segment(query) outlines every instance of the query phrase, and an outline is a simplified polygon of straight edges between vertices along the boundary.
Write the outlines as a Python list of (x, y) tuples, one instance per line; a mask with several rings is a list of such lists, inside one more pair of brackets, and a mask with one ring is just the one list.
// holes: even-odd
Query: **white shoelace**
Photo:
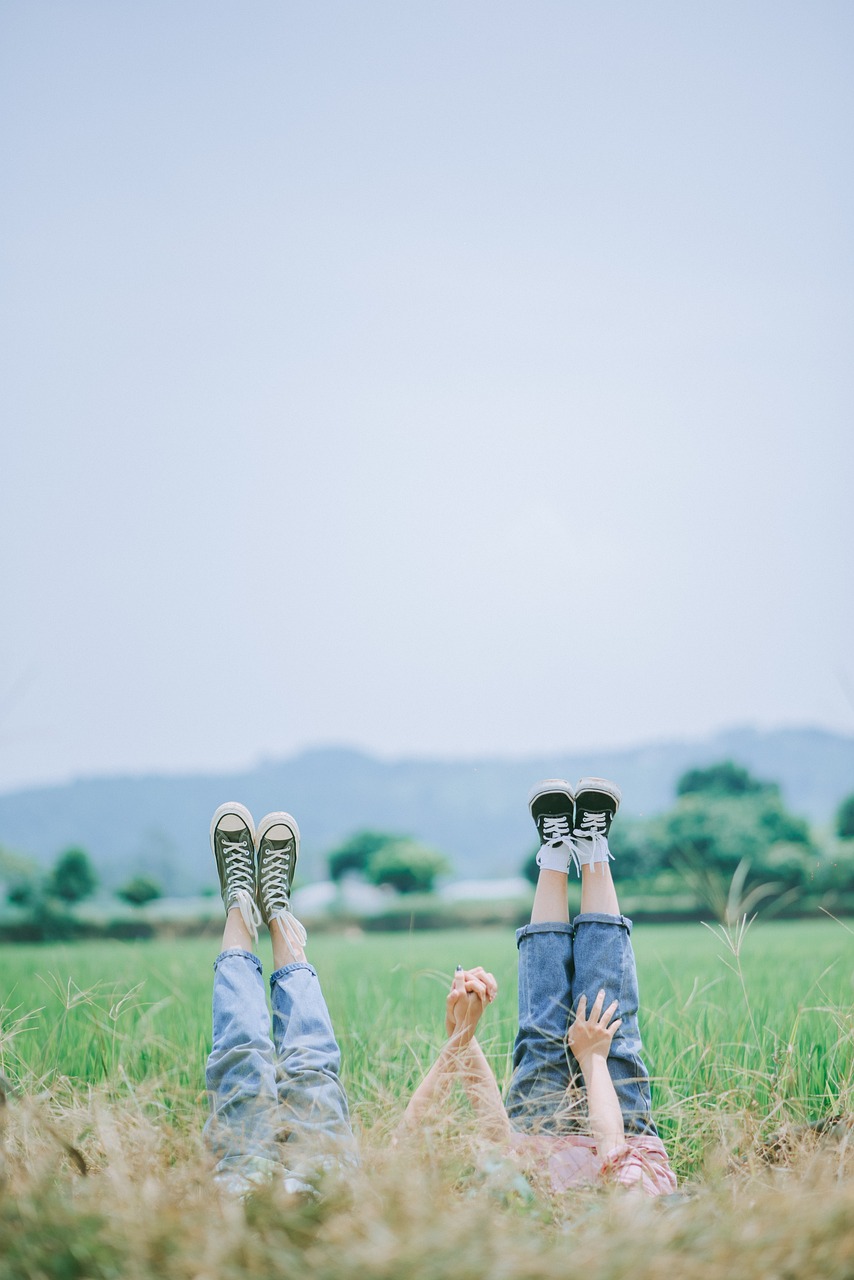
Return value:
[(254, 899), (254, 878), (251, 852), (244, 841), (222, 841), (221, 848), (225, 867), (226, 879), (230, 887), (229, 897), (226, 907), (237, 906), (246, 927), (253, 939), (257, 940), (259, 927), (263, 921)]
[(276, 920), (284, 938), (292, 950), (298, 951), (304, 947), (307, 937), (305, 928), (292, 912), (285, 887), (290, 855), (288, 850), (267, 849), (259, 879), (259, 895), (263, 904), (269, 921)]
[(554, 842), (569, 839), (571, 834), (571, 826), (567, 815), (544, 815), (542, 820), (543, 828), (543, 841), (548, 842)]
[(579, 872), (582, 865), (603, 865), (614, 858), (609, 849), (606, 833), (607, 823), (607, 816), (604, 812), (585, 811), (580, 826), (573, 831), (573, 844), (576, 862)]

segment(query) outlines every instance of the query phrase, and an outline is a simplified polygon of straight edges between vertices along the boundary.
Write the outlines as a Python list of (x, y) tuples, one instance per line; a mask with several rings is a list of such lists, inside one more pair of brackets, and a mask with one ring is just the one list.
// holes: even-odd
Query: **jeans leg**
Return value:
[(575, 1126), (566, 1112), (567, 1091), (574, 1077), (574, 1062), (565, 1043), (570, 1014), (573, 962), (573, 927), (567, 922), (528, 924), (516, 934), (519, 953), (519, 1026), (514, 1048), (513, 1073), (505, 1104), (511, 1123), (518, 1129), (558, 1133), (571, 1131)]
[(332, 1163), (351, 1162), (354, 1156), (347, 1098), (340, 1077), (340, 1053), (318, 977), (313, 967), (306, 962), (295, 962), (276, 971), (271, 977), (274, 1037), (278, 1062), (277, 1083), (281, 1122), (288, 1146), (286, 1161), (296, 1172), (309, 1173), (313, 1168), (331, 1163), (322, 1153), (334, 1153)]
[(269, 1020), (260, 961), (249, 952), (237, 948), (224, 951), (215, 961), (213, 995), (213, 1043), (206, 1069), (206, 1084), (211, 1104), (211, 1114), (205, 1126), (205, 1136), (218, 1159), (217, 1174), (227, 1176), (233, 1173), (238, 1176), (249, 1167), (259, 1165), (276, 1157), (275, 1147), (277, 1100), (273, 1046), (269, 1034)]
[(574, 975), (572, 982), (572, 1004), (575, 1009), (581, 995), (586, 994), (588, 1011), (601, 988), (605, 990), (605, 1008), (616, 998), (618, 1006), (615, 1016), (622, 1019), (622, 1025), (614, 1036), (607, 1061), (622, 1112), (627, 1133), (656, 1135), (657, 1131), (651, 1117), (651, 1100), (648, 1073), (641, 1056), (642, 1047), (638, 1023), (639, 996), (635, 960), (630, 937), (633, 923), (628, 918), (597, 913), (587, 913), (576, 916), (573, 922)]

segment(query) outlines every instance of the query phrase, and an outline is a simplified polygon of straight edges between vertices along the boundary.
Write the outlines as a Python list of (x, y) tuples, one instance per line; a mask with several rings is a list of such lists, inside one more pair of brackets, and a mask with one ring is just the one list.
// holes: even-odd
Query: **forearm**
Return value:
[(598, 1054), (580, 1064), (586, 1088), (590, 1127), (599, 1155), (604, 1157), (608, 1152), (621, 1145), (626, 1140), (623, 1118), (616, 1092), (608, 1070), (606, 1058)]
[(456, 1071), (462, 1064), (467, 1047), (460, 1044), (459, 1040), (452, 1037), (445, 1044), (425, 1076), (412, 1095), (400, 1122), (402, 1127), (415, 1127), (431, 1107), (445, 1099), (450, 1091)]
[(494, 1141), (498, 1141), (509, 1138), (511, 1129), (495, 1076), (477, 1040), (474, 1036), (470, 1043), (460, 1054), (459, 1065), (462, 1081), (483, 1129), (484, 1135)]

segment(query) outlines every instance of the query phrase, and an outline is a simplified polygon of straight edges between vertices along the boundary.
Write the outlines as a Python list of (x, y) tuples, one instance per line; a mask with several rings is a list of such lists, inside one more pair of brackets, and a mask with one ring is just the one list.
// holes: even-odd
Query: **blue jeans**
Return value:
[(218, 1159), (217, 1173), (225, 1179), (267, 1172), (282, 1164), (297, 1177), (307, 1177), (334, 1157), (337, 1162), (352, 1159), (352, 1139), (346, 1095), (339, 1077), (340, 1053), (316, 971), (307, 962), (294, 962), (274, 972), (270, 978), (273, 1018), (272, 1040), (260, 960), (251, 953), (237, 948), (225, 951), (215, 960), (213, 996), (213, 1043), (206, 1069), (206, 1084), (211, 1102), (211, 1115), (205, 1126), (205, 1136)]
[(638, 1021), (638, 986), (631, 936), (632, 923), (627, 917), (589, 913), (578, 915), (571, 924), (564, 922), (530, 924), (516, 932), (519, 952), (519, 1027), (514, 1050), (514, 1070), (506, 1100), (506, 1110), (515, 1129), (558, 1133), (577, 1132), (582, 1127), (583, 1082), (580, 1069), (565, 1041), (571, 1015), (581, 995), (586, 994), (588, 1011), (601, 987), (605, 989), (605, 1008), (616, 998), (622, 1025), (614, 1035), (607, 1063), (620, 1105), (627, 1134), (658, 1134), (652, 1120), (649, 1078), (643, 1061)]

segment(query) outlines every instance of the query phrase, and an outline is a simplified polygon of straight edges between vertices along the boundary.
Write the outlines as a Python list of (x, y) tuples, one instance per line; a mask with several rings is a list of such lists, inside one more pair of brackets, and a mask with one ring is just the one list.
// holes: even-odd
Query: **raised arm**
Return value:
[(418, 1125), (430, 1108), (446, 1098), (457, 1071), (487, 1135), (493, 1138), (503, 1137), (510, 1129), (494, 1075), (475, 1037), (475, 1031), (484, 1009), (497, 994), (497, 985), (493, 976), (480, 968), (456, 971), (446, 1002), (445, 1028), (448, 1039), (424, 1079), (412, 1095), (401, 1122), (401, 1127), (412, 1128)]
[(622, 1020), (610, 1021), (618, 1007), (615, 1000), (603, 1013), (604, 991), (600, 990), (587, 1017), (586, 998), (583, 994), (579, 1000), (575, 1019), (567, 1034), (567, 1042), (581, 1069), (586, 1087), (590, 1125), (599, 1156), (603, 1158), (625, 1142), (624, 1122), (615, 1089), (608, 1070), (607, 1060), (613, 1036)]

